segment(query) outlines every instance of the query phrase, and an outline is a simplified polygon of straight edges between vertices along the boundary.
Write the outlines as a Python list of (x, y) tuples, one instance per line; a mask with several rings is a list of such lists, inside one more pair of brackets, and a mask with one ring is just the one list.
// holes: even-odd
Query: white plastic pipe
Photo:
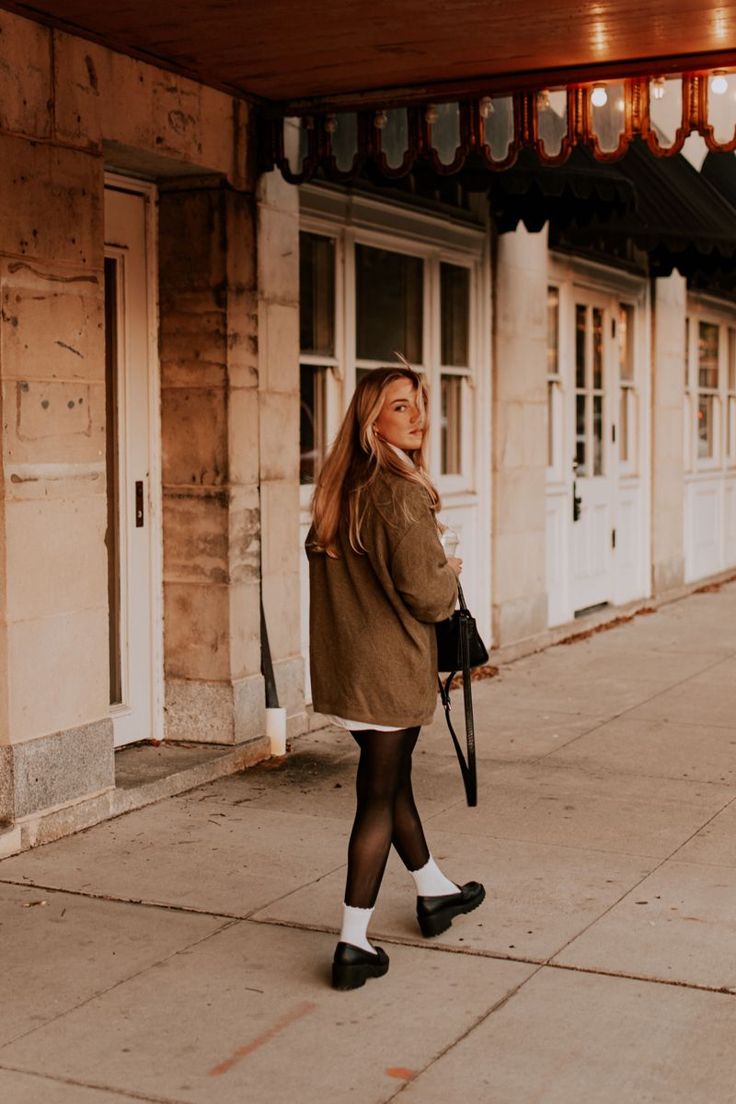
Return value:
[(280, 757), (286, 755), (286, 708), (266, 708), (266, 734), (269, 740), (271, 755)]

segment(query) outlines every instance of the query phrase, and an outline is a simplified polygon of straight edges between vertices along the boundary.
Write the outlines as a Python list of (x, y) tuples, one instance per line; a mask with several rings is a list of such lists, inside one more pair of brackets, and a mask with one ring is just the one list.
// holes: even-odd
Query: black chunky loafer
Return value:
[(417, 918), (422, 934), (426, 937), (436, 936), (447, 930), (456, 916), (473, 911), (482, 903), (485, 897), (485, 888), (481, 883), (471, 881), (460, 887), (458, 893), (439, 896), (418, 896), (417, 901)]
[(368, 979), (385, 975), (389, 967), (389, 958), (384, 949), (376, 946), (374, 954), (344, 942), (338, 942), (335, 952), (332, 967), (332, 987), (339, 990), (350, 990), (363, 986)]

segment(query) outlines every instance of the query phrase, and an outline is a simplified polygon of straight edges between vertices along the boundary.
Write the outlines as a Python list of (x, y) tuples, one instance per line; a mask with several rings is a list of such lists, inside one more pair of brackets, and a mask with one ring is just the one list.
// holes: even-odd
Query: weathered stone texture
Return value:
[(107, 715), (109, 711), (108, 617), (106, 602), (101, 607), (77, 610), (14, 622), (8, 625), (9, 709), (8, 726), (11, 742), (16, 743), (65, 728), (71, 728)]
[(244, 145), (234, 141), (236, 117), (243, 130), (247, 129), (247, 108), (227, 95), (92, 43), (60, 32), (54, 32), (55, 120), (57, 136), (64, 142), (95, 151), (101, 150), (103, 139), (143, 154), (155, 154), (183, 167), (189, 164), (208, 171), (222, 173), (235, 183), (244, 185), (248, 170)]
[(46, 140), (51, 136), (52, 119), (51, 31), (37, 24), (0, 10), (0, 130)]
[[(3, 378), (27, 381), (40, 380), (88, 381), (101, 379), (100, 358), (103, 350), (104, 334), (103, 304), (96, 275), (70, 281), (66, 275), (62, 281), (51, 275), (44, 277), (35, 275), (28, 265), (6, 266), (1, 276), (0, 357)], [(16, 269), (13, 274), (8, 267)]]
[(83, 796), (94, 794), (114, 787), (114, 759), (112, 737), (112, 723), (108, 718), (88, 725), (27, 741), (13, 748), (15, 818), (19, 819), (44, 809), (62, 805)]
[(71, 150), (43, 143), (35, 144), (24, 139), (5, 134), (0, 136), (0, 195), (13, 197), (13, 203), (4, 202), (0, 229), (0, 255), (36, 261), (32, 271), (38, 272), (37, 265), (73, 266), (75, 270), (93, 268), (96, 274), (103, 266), (103, 166), (101, 161)]
[[(259, 590), (260, 520), (258, 452), (259, 398), (257, 390), (255, 266), (253, 256), (253, 197), (228, 191), (218, 180), (162, 193), (160, 228), (161, 328), (164, 519), (165, 668), (168, 683), (179, 687), (167, 707), (167, 733), (189, 740), (200, 707), (181, 704), (216, 699), (220, 707), (205, 726), (206, 739), (232, 742), (237, 731), (252, 734), (256, 719), (235, 718), (234, 682), (260, 674)], [(190, 680), (201, 688), (182, 690), (180, 680)], [(214, 691), (212, 683), (222, 683), (230, 691)], [(257, 712), (262, 726), (262, 699)]]

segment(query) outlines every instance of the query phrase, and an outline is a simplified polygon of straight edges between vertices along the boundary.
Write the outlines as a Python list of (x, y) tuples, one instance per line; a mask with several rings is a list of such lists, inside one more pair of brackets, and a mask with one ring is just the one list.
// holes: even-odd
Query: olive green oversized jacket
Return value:
[(431, 722), (437, 699), (436, 641), (434, 624), (451, 616), (457, 602), (457, 581), (443, 551), (427, 494), (420, 485), (389, 472), (381, 472), (370, 489), (361, 534), (365, 554), (356, 554), (349, 545), (346, 519), (339, 532), (339, 559), (311, 549), (312, 530), (306, 539), (310, 574), (310, 665), (314, 710), (355, 720), (405, 728)]

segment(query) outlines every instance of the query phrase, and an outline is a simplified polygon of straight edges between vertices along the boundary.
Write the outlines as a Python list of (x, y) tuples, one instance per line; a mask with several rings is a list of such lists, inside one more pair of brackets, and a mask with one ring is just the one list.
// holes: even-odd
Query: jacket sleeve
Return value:
[(440, 622), (451, 616), (456, 604), (458, 591), (456, 577), (449, 565), (438, 536), (434, 520), (430, 517), (414, 522), (402, 536), (392, 553), (390, 570), (393, 582), (403, 601), (417, 620), (430, 623)]

